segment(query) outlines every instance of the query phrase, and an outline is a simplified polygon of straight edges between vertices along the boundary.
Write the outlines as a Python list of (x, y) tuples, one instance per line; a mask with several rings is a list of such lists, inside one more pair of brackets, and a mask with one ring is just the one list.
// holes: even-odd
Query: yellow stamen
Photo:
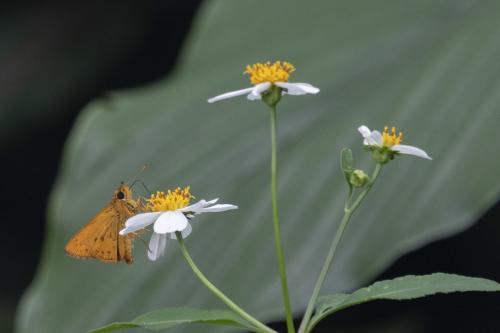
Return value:
[(146, 209), (150, 211), (173, 211), (184, 207), (189, 206), (190, 200), (195, 197), (191, 195), (189, 186), (182, 189), (178, 186), (174, 191), (168, 190), (167, 193), (158, 191), (150, 196), (146, 201)]
[(382, 134), (383, 144), (383, 146), (387, 147), (391, 147), (395, 145), (397, 145), (401, 143), (403, 139), (403, 133), (401, 132), (400, 131), (398, 135), (396, 135), (396, 128), (392, 127), (390, 135), (389, 133), (389, 129), (386, 125)]
[(271, 64), (271, 62), (262, 63), (258, 63), (251, 65), (247, 65), (244, 74), (249, 74), (251, 83), (255, 85), (260, 83), (267, 82), (287, 82), (291, 73), (295, 71), (295, 67), (291, 64), (287, 62), (277, 61)]

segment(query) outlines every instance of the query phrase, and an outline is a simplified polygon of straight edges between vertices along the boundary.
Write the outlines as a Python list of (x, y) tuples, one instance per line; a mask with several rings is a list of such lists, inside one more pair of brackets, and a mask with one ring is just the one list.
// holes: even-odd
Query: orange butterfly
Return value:
[(109, 204), (105, 207), (66, 244), (65, 250), (68, 255), (81, 259), (95, 258), (107, 263), (115, 263), (124, 260), (129, 264), (133, 262), (132, 249), (133, 245), (131, 236), (123, 236), (119, 235), (119, 231), (124, 228), (125, 221), (132, 216), (138, 213), (141, 208), (140, 200), (134, 200), (132, 196), (132, 191), (130, 187), (122, 182), (114, 194), (113, 198)]

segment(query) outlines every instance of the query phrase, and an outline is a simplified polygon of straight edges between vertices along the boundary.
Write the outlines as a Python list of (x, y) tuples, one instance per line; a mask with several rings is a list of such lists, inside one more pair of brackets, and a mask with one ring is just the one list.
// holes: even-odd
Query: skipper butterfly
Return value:
[(102, 261), (106, 263), (115, 263), (123, 260), (130, 265), (133, 261), (132, 248), (133, 248), (132, 239), (133, 235), (119, 235), (119, 231), (124, 228), (124, 224), (126, 220), (140, 211), (141, 207), (140, 199), (134, 200), (132, 194), (132, 190), (127, 184), (123, 183), (115, 190), (113, 198), (110, 203), (99, 212), (94, 218), (69, 240), (65, 247), (66, 254), (79, 259), (85, 259), (94, 258)]

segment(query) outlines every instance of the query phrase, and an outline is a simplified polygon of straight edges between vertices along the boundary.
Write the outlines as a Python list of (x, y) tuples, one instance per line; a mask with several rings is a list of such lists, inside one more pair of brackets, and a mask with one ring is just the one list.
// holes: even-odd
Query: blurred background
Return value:
[[(225, 24), (218, 20), (218, 9), (229, 3), (224, 1), (131, 1), (56, 3), (19, 2), (2, 5), (0, 15), (0, 99), (1, 199), (6, 204), (0, 214), (5, 229), (2, 249), (4, 268), (1, 277), (0, 332), (27, 332), (26, 325), (15, 330), (14, 319), (22, 296), (42, 266), (42, 249), (47, 247), (49, 237), (47, 207), (50, 195), (59, 173), (67, 140), (81, 111), (89, 102), (98, 99), (103, 103), (114, 98), (108, 92), (152, 85), (156, 82), (174, 80), (183, 56), (202, 51), (212, 60), (216, 51), (194, 46), (186, 52), (185, 45), (198, 19), (201, 32), (209, 21), (215, 26)], [(346, 26), (337, 37), (329, 35), (329, 28), (314, 26), (315, 13), (326, 12), (325, 16), (340, 15), (344, 21), (368, 27), (373, 17), (388, 9), (391, 19), (402, 13), (408, 15), (395, 21), (414, 22), (407, 35), (394, 37), (394, 44), (401, 38), (408, 42), (413, 38), (428, 51), (423, 58), (451, 39), (462, 40), (457, 45), (476, 50), (483, 46), (489, 50), (487, 54), (468, 54), (460, 65), (448, 67), (446, 61), (453, 62), (453, 53), (427, 66), (429, 59), (401, 64), (393, 59), (395, 69), (413, 64), (417, 73), (425, 66), (427, 76), (439, 75), (445, 83), (470, 79), (492, 87), (490, 77), (499, 77), (499, 66), (488, 60), (498, 54), (498, 45), (492, 46), (478, 27), (480, 21), (494, 37), (498, 34), (498, 24), (485, 25), (498, 19), (495, 1), (441, 1), (416, 3), (406, 2), (407, 10), (394, 10), (395, 1), (380, 1), (376, 6), (366, 1), (354, 1), (350, 9), (343, 1), (332, 1), (333, 5), (319, 2), (310, 5), (320, 8), (304, 14), (304, 28), (317, 32), (311, 38), (329, 37), (344, 40), (357, 39), (379, 52), (391, 46), (367, 34), (365, 40)], [(410, 302), (378, 302), (348, 309), (317, 327), (317, 332), (499, 332), (500, 294), (469, 293), (437, 296)], [(482, 277), (500, 281), (498, 240), (500, 236), (498, 192), (499, 177), (489, 169), (481, 177), (492, 175), (491, 184), (476, 193), (488, 193), (473, 210), (472, 218), (456, 229), (429, 236), (411, 251), (403, 251), (382, 270), (367, 278), (366, 282), (408, 274), (422, 274), (439, 271)], [(361, 91), (377, 85), (389, 68), (377, 67), (383, 56), (377, 54), (349, 74), (353, 80), (365, 73), (370, 64), (376, 68), (372, 83), (362, 80)], [(238, 86), (222, 85), (212, 89), (213, 94), (244, 87), (248, 80), (237, 77), (248, 61), (248, 57), (237, 58), (233, 55), (222, 61), (239, 64), (241, 71), (234, 74)], [(346, 100), (336, 106), (348, 110), (351, 101), (360, 97), (349, 93), (353, 81), (332, 84)], [(245, 5), (238, 13), (238, 4), (231, 4), (231, 14), (244, 20), (265, 10), (267, 2), (259, 2), (252, 14)], [(476, 62), (486, 63), (489, 68), (488, 79), (467, 71), (457, 74), (464, 66)], [(63, 239), (106, 203), (89, 205), (86, 213), (65, 230)], [(500, 103), (488, 101), (491, 96), (498, 96), (499, 90), (492, 89), (479, 97), (472, 90), (470, 99), (481, 98), (489, 109), (499, 110)], [(447, 95), (437, 103), (429, 98), (427, 117), (434, 114), (455, 96)], [(411, 50), (396, 51), (400, 45), (389, 52), (393, 57), (411, 57)], [(493, 142), (478, 141), (477, 144), (497, 146), (500, 136), (491, 129)], [(479, 106), (465, 105), (467, 114), (480, 113)], [(262, 47), (269, 47), (273, 38), (262, 34)], [(299, 49), (305, 35), (292, 38), (297, 44), (292, 50)], [(496, 110), (490, 123), (500, 125), (500, 115)], [(425, 98), (425, 87), (418, 86), (417, 98)], [(349, 52), (360, 55), (367, 49), (353, 47)], [(186, 75), (201, 77), (193, 65)], [(483, 160), (469, 162), (481, 172)], [(454, 179), (454, 183), (463, 182), (464, 191), (468, 191), (467, 179)], [(52, 266), (55, 259), (46, 254), (45, 265)], [(128, 319), (109, 316), (102, 323)], [(426, 43), (425, 34), (442, 37)], [(100, 189), (103, 198), (108, 198), (113, 191)], [(274, 28), (287, 24), (280, 15)], [(400, 168), (420, 168), (416, 162)], [(284, 328), (283, 322), (273, 322), (275, 328)], [(498, 163), (498, 147), (491, 158)], [(430, 200), (444, 200), (438, 192)], [(467, 204), (457, 199), (457, 204), (469, 210)], [(340, 10), (341, 14), (330, 12), (332, 6)], [(343, 28), (341, 22), (333, 24), (337, 30)], [(211, 86), (211, 82), (200, 81), (202, 85)], [(295, 57), (289, 52), (280, 57)], [(287, 2), (273, 5), (287, 7)], [(33, 310), (25, 308), (23, 316)], [(78, 159), (78, 150), (71, 157)], [(432, 134), (438, 141), (440, 133)], [(243, 45), (247, 35), (241, 35)], [(232, 26), (221, 26), (230, 31)], [(86, 191), (81, 186), (76, 192)], [(385, 38), (392, 39), (388, 31)], [(328, 95), (328, 88), (321, 93)]]

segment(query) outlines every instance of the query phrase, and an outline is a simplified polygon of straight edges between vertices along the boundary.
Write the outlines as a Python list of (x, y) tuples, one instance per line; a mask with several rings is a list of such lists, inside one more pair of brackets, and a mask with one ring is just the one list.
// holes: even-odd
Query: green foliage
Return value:
[(214, 324), (225, 325), (253, 330), (252, 326), (247, 323), (234, 313), (229, 311), (219, 310), (208, 310), (183, 307), (179, 308), (169, 308), (153, 311), (142, 315), (129, 322), (125, 322), (113, 323), (104, 327), (90, 331), (89, 333), (102, 333), (131, 328), (144, 328), (150, 330), (161, 330), (173, 327), (178, 325), (190, 323), (195, 323)]
[(353, 170), (353, 165), (354, 163), (351, 149), (345, 148), (343, 148), (341, 152), (341, 169), (343, 172), (347, 182), (347, 183), (351, 189), (352, 185), (350, 179), (352, 173), (354, 169)]
[(312, 318), (310, 326), (311, 329), (322, 319), (340, 310), (356, 305), (376, 300), (386, 299), (387, 300), (408, 300), (441, 293), (477, 291), (488, 292), (494, 291), (496, 292), (500, 291), (500, 284), (494, 281), (486, 279), (469, 277), (452, 274), (440, 273), (433, 273), (435, 274), (416, 276), (410, 275), (389, 280), (385, 280), (376, 282), (372, 285), (358, 290), (350, 294), (338, 294), (321, 296), (317, 302), (315, 315)]
[[(109, 265), (66, 257), (63, 248), (68, 239), (109, 200), (120, 181), (132, 178), (145, 162), (150, 168), (140, 176), (152, 190), (189, 185), (198, 199), (220, 197), (224, 202), (240, 205), (239, 210), (197, 219), (186, 245), (204, 273), (232, 299), (261, 320), (283, 319), (272, 232), (269, 184), (269, 143), (268, 106), (240, 98), (208, 105), (206, 98), (250, 85), (241, 73), (247, 63), (278, 59), (291, 61), (297, 68), (290, 81), (309, 82), (322, 89), (318, 96), (284, 96), (278, 106), (278, 155), (280, 213), (293, 307), (297, 313), (303, 310), (342, 212), (346, 191), (338, 165), (340, 148), (352, 147), (358, 168), (372, 170), (372, 158), (362, 148), (362, 140), (356, 128), (363, 123), (374, 129), (397, 125), (405, 134), (405, 142), (423, 148), (435, 159), (431, 162), (402, 155), (386, 166), (369, 196), (353, 218), (339, 251), (335, 268), (325, 286), (327, 292), (352, 289), (366, 283), (398, 257), (425, 244), (467, 228), (497, 199), (500, 192), (500, 161), (495, 143), (499, 139), (496, 118), (500, 107), (500, 85), (496, 70), (500, 56), (498, 33), (500, 26), (500, 3), (496, 1), (474, 2), (433, 0), (402, 2), (348, 1), (326, 1), (313, 4), (301, 1), (277, 2), (207, 1), (196, 22), (175, 76), (163, 82), (132, 91), (111, 94), (109, 99), (92, 102), (82, 113), (67, 143), (61, 172), (51, 198), (44, 251), (36, 278), (24, 298), (17, 316), (17, 333), (81, 332), (159, 308), (179, 306), (222, 307), (191, 274), (174, 243), (168, 245), (167, 255), (156, 263), (147, 262), (145, 247), (139, 239), (135, 243), (135, 264)], [(136, 194), (146, 195), (137, 184)]]

